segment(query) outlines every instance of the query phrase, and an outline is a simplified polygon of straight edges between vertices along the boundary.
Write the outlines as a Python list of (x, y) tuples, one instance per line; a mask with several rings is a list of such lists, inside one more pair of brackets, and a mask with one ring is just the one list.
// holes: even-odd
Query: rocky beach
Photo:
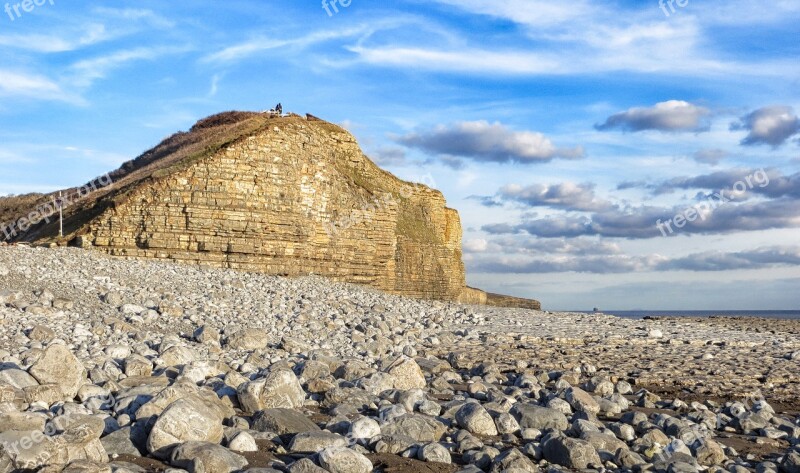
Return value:
[(315, 277), (288, 278), (163, 262), (124, 260), (81, 249), (0, 246), (0, 472), (329, 472), (333, 473), (404, 472), (670, 471), (800, 472), (798, 389), (800, 382), (800, 321), (725, 318), (629, 320), (608, 316), (512, 309), (415, 300)]

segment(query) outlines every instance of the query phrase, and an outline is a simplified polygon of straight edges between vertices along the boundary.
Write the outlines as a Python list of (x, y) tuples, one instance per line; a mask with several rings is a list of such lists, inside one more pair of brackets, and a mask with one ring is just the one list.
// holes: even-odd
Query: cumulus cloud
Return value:
[(595, 128), (602, 131), (617, 129), (635, 132), (649, 130), (654, 130), (666, 132), (706, 131), (708, 127), (707, 119), (710, 114), (710, 110), (704, 107), (698, 106), (685, 101), (672, 100), (659, 103), (652, 107), (637, 107), (612, 115), (602, 124), (597, 124)]
[(706, 272), (762, 269), (775, 267), (800, 265), (800, 247), (774, 246), (738, 252), (705, 252), (672, 259), (657, 254), (643, 255), (633, 255), (613, 254), (609, 255), (545, 256), (532, 257), (483, 255), (468, 262), (470, 271), (507, 274), (561, 273), (566, 272), (606, 274), (637, 272), (652, 272), (683, 271)]
[(463, 245), (463, 249), (468, 252), (475, 253), (481, 253), (487, 251), (489, 245), (486, 239), (472, 239), (464, 242)]
[(621, 255), (617, 256), (568, 258), (548, 258), (524, 260), (517, 258), (483, 258), (472, 262), (469, 266), (470, 272), (502, 273), (523, 274), (575, 272), (605, 274), (638, 272), (646, 270), (650, 267), (645, 258), (640, 258)]
[(485, 252), (513, 254), (538, 255), (542, 254), (584, 256), (613, 255), (623, 254), (621, 248), (615, 243), (593, 238), (555, 239), (546, 239), (534, 237), (527, 235), (514, 235), (512, 236), (496, 236), (487, 242)]
[(741, 141), (742, 145), (748, 146), (752, 145), (765, 144), (777, 147), (783, 144), (794, 135), (800, 133), (800, 120), (791, 107), (787, 106), (776, 105), (761, 108), (746, 115), (731, 125), (731, 131), (745, 130), (750, 133)]
[(707, 252), (662, 262), (654, 269), (663, 270), (717, 271), (749, 269), (760, 269), (774, 266), (793, 265), (800, 265), (800, 247), (773, 246), (747, 251), (727, 253), (717, 252)]
[(447, 157), (461, 157), (483, 162), (507, 163), (512, 162), (527, 164), (546, 162), (555, 159), (582, 159), (585, 154), (582, 147), (568, 148), (559, 148), (551, 140), (541, 133), (528, 131), (515, 131), (498, 122), (490, 123), (486, 121), (474, 121), (472, 122), (461, 122), (446, 126), (440, 125), (429, 131), (411, 133), (396, 139), (398, 143), (430, 153)]
[(597, 198), (594, 191), (595, 185), (590, 183), (580, 184), (566, 182), (552, 185), (540, 184), (534, 184), (526, 186), (522, 186), (515, 184), (507, 185), (499, 190), (497, 198), (504, 201), (512, 201), (533, 207), (548, 207), (582, 211), (593, 211), (610, 208), (612, 204), (605, 200)]
[(716, 166), (724, 159), (731, 155), (726, 151), (719, 149), (703, 149), (705, 150), (700, 150), (694, 153), (693, 158), (696, 162), (707, 164), (712, 166)]
[[(779, 170), (774, 168), (758, 169), (737, 168), (691, 177), (678, 177), (656, 184), (649, 184), (648, 188), (652, 189), (655, 194), (662, 194), (671, 192), (677, 189), (702, 189), (711, 192), (722, 190), (730, 190), (730, 197), (746, 198), (752, 195), (759, 195), (774, 199), (785, 197), (800, 198), (800, 173), (785, 175)], [(741, 188), (741, 183), (745, 184), (746, 192), (742, 194), (733, 191), (734, 187)], [(706, 194), (701, 194), (701, 198), (707, 198)]]
[[(667, 222), (686, 211), (687, 207), (676, 206), (671, 208), (647, 206), (633, 208), (621, 209), (616, 208), (593, 213), (587, 216), (555, 215), (525, 219), (519, 224), (486, 225), (481, 228), (486, 232), (492, 234), (506, 234), (525, 233), (544, 238), (568, 238), (582, 236), (599, 236), (632, 239), (650, 239), (664, 236), (656, 225), (657, 221)], [(674, 235), (707, 234), (723, 234), (736, 232), (800, 227), (800, 201), (789, 197), (776, 200), (723, 205), (679, 229)]]

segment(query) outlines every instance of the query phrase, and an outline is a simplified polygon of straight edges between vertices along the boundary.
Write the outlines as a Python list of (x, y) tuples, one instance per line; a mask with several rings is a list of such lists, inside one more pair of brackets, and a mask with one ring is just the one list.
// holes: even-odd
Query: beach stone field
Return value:
[(800, 321), (732, 318), (629, 320), (609, 316), (494, 308), (408, 299), (313, 276), (293, 279), (170, 263), (116, 259), (90, 250), (1, 246), (0, 251), (0, 472), (289, 472), (293, 473), (646, 471), (663, 472), (800, 473)]

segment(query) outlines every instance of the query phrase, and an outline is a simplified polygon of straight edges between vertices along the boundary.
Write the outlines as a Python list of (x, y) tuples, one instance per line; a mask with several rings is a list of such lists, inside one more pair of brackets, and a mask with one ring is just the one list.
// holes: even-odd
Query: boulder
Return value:
[(541, 407), (529, 404), (517, 403), (512, 409), (511, 413), (515, 416), (521, 428), (526, 429), (536, 429), (540, 430), (549, 429), (565, 430), (569, 427), (569, 423), (565, 415), (559, 411), (553, 409)]
[(170, 465), (184, 469), (191, 473), (230, 473), (240, 471), (248, 465), (246, 458), (227, 449), (217, 444), (199, 441), (189, 441), (175, 448), (170, 457)]
[(256, 350), (265, 348), (268, 344), (268, 340), (264, 335), (264, 333), (249, 329), (242, 329), (228, 336), (225, 342), (225, 347), (230, 349), (239, 350)]
[(369, 459), (360, 453), (344, 447), (331, 447), (323, 450), (319, 453), (319, 459), (320, 465), (330, 473), (369, 473), (373, 470), (373, 466)]
[(426, 416), (415, 414), (406, 414), (390, 422), (383, 425), (381, 429), (383, 435), (397, 435), (411, 438), (418, 442), (438, 442), (442, 437), (446, 430), (445, 425), (435, 419)]
[(300, 412), (292, 409), (276, 408), (274, 409), (267, 409), (256, 413), (253, 419), (253, 429), (263, 432), (273, 432), (279, 435), (294, 434), (321, 430), (317, 425)]
[(452, 463), (452, 458), (448, 449), (439, 443), (429, 443), (418, 449), (417, 456), (419, 460), (428, 462), (450, 464)]
[(590, 394), (577, 387), (571, 387), (566, 390), (565, 396), (568, 403), (577, 411), (581, 411), (593, 415), (599, 414), (600, 406)]
[(456, 413), (456, 420), (459, 426), (476, 435), (489, 436), (496, 436), (498, 432), (494, 421), (484, 407), (477, 403), (470, 402), (463, 405)]
[(595, 448), (590, 443), (583, 440), (575, 439), (562, 436), (555, 436), (545, 441), (543, 445), (543, 453), (546, 460), (553, 463), (575, 470), (583, 470), (590, 466), (602, 467), (602, 462)]
[(266, 377), (257, 379), (243, 384), (236, 389), (239, 402), (246, 412), (251, 413), (270, 408), (281, 408), (292, 409), (302, 407), (305, 402), (305, 393), (299, 381), (293, 372), (286, 370), (278, 370), (269, 373)]
[(83, 366), (80, 362), (67, 347), (61, 344), (50, 344), (42, 355), (29, 369), (29, 374), (41, 384), (53, 384), (58, 385), (65, 398), (70, 400), (75, 398), (81, 386), (86, 380)]
[(288, 448), (293, 452), (308, 453), (315, 453), (329, 447), (344, 447), (348, 446), (348, 442), (346, 438), (340, 435), (328, 432), (319, 431), (315, 432), (306, 432), (295, 435)]
[(169, 450), (175, 446), (191, 441), (218, 443), (223, 439), (223, 419), (216, 410), (201, 398), (197, 397), (187, 397), (176, 401), (171, 404), (163, 411), (154, 424), (147, 441), (147, 450), (155, 456), (162, 459), (167, 458)]
[(399, 390), (422, 389), (426, 387), (426, 381), (423, 372), (417, 363), (412, 359), (406, 356), (402, 356), (388, 367), (386, 372), (393, 377), (394, 388)]
[(495, 457), (493, 461), (491, 471), (493, 473), (507, 472), (511, 471), (520, 473), (524, 472), (529, 473), (538, 473), (539, 469), (535, 464), (516, 448), (512, 448)]

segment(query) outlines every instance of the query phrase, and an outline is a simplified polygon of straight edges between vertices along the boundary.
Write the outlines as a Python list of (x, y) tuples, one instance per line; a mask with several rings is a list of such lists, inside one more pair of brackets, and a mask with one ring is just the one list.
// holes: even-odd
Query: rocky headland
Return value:
[(23, 196), (14, 200), (0, 199), (0, 237), (37, 244), (70, 244), (101, 251), (120, 257), (157, 259), (289, 276), (320, 275), (334, 280), (370, 286), (394, 294), (420, 298), (502, 306), (511, 305), (540, 309), (538, 301), (499, 297), (466, 286), (462, 253), (462, 228), (458, 212), (448, 207), (441, 192), (422, 184), (403, 181), (375, 165), (361, 150), (355, 138), (343, 128), (312, 116), (276, 116), (270, 113), (228, 112), (202, 119), (187, 132), (178, 133), (87, 187), (63, 190), (71, 202), (65, 209), (63, 236), (59, 236), (59, 221), (52, 213), (57, 194)]

